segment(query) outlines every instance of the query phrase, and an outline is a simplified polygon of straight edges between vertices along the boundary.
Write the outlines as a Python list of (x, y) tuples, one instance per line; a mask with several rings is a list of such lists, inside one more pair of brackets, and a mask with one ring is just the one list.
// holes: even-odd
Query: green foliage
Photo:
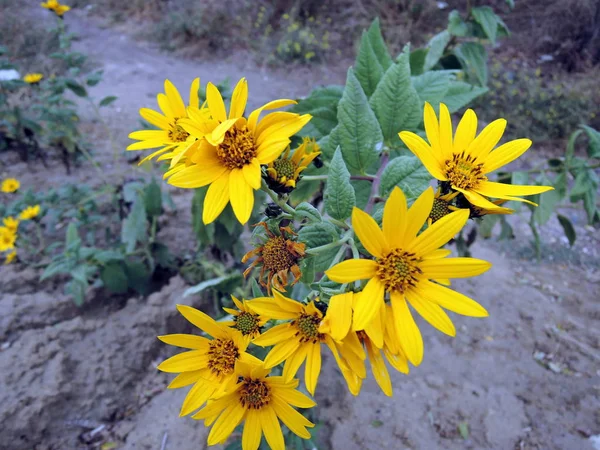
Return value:
[(400, 156), (391, 160), (386, 166), (381, 175), (381, 181), (379, 189), (379, 193), (382, 198), (387, 198), (395, 186), (400, 187), (408, 199), (417, 198), (429, 185), (431, 177), (425, 168), (417, 158), (413, 156)]
[(334, 218), (340, 220), (347, 219), (351, 214), (356, 202), (355, 192), (350, 182), (350, 173), (346, 167), (339, 146), (335, 152), (330, 164), (328, 178), (324, 195), (326, 210), (329, 215)]

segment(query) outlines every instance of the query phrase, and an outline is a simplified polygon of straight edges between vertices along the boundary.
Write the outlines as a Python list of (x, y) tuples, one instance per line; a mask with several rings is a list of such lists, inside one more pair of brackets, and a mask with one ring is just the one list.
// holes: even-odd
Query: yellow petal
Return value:
[(238, 118), (243, 116), (247, 101), (248, 95), (248, 84), (246, 79), (242, 78), (237, 84), (233, 92), (231, 99), (229, 119)]
[(210, 335), (215, 338), (219, 338), (226, 337), (226, 333), (224, 330), (214, 319), (203, 312), (186, 305), (176, 305), (177, 309), (189, 322)]
[(484, 128), (480, 134), (474, 139), (467, 149), (465, 153), (473, 157), (480, 162), (484, 162), (490, 152), (497, 144), (500, 140), (506, 127), (506, 119), (497, 119)]
[(414, 320), (404, 297), (400, 293), (392, 292), (391, 299), (393, 314), (396, 326), (396, 332), (401, 343), (403, 349), (409, 360), (413, 365), (417, 366), (422, 362), (423, 356), (423, 342), (421, 334), (417, 325)]
[(399, 187), (395, 187), (389, 197), (385, 204), (383, 216), (383, 221), (382, 225), (383, 233), (387, 242), (391, 248), (402, 248), (404, 244), (404, 240), (403, 238), (405, 234), (407, 218), (407, 204), (405, 196)]
[(170, 142), (169, 141), (167, 133), (163, 130), (141, 130), (130, 133), (128, 137), (131, 139), (140, 140), (158, 140), (166, 142)]
[(319, 342), (308, 346), (305, 368), (305, 383), (307, 391), (312, 395), (314, 395), (321, 369), (321, 346)]
[(206, 93), (208, 106), (210, 110), (213, 117), (220, 122), (223, 122), (227, 120), (226, 108), (222, 98), (221, 94), (218, 89), (213, 83), (209, 82), (206, 87)]
[(201, 407), (206, 402), (210, 399), (218, 388), (217, 384), (210, 383), (202, 379), (201, 379), (192, 387), (186, 396), (180, 410), (180, 417), (187, 415)]
[(326, 315), (329, 318), (331, 326), (331, 335), (335, 340), (340, 341), (345, 338), (349, 331), (352, 321), (352, 313), (353, 293), (351, 292), (344, 293), (332, 296), (329, 303)]
[(179, 347), (193, 349), (202, 349), (206, 348), (209, 344), (209, 340), (203, 337), (194, 335), (186, 334), (172, 334), (166, 335), (158, 336), (158, 339), (167, 344)]
[(439, 305), (444, 308), (459, 314), (472, 317), (487, 317), (488, 313), (483, 307), (473, 300), (464, 295), (445, 287), (432, 282), (423, 280), (417, 285), (417, 292), (424, 298)]
[(381, 283), (379, 279), (374, 277), (375, 278), (371, 278), (361, 293), (356, 299), (355, 304), (353, 322), (353, 330), (357, 331), (362, 330), (373, 320), (384, 300), (384, 296), (385, 292), (383, 283)]
[(507, 196), (525, 196), (538, 194), (555, 189), (550, 186), (522, 185), (505, 184), (487, 181), (482, 183), (477, 187), (476, 191), (483, 195), (496, 198), (503, 198)]
[(146, 108), (141, 108), (139, 112), (142, 117), (143, 118), (150, 123), (160, 128), (165, 130), (169, 129), (170, 125), (170, 121), (166, 117), (159, 113), (153, 110)]
[(313, 345), (312, 343), (303, 343), (285, 362), (284, 367), (282, 375), (286, 381), (292, 381), (296, 375), (299, 368), (307, 357), (307, 355), (310, 351)]
[(214, 424), (207, 439), (208, 445), (214, 445), (226, 440), (243, 419), (246, 409), (239, 403), (234, 400), (221, 414)]
[(484, 165), (484, 169), (483, 173), (490, 173), (507, 164), (508, 164), (518, 158), (530, 148), (532, 141), (528, 139), (516, 139), (508, 142), (500, 146), (490, 153), (486, 159)]
[(461, 258), (431, 259), (423, 261), (418, 264), (419, 268), (423, 273), (423, 277), (428, 279), (445, 278), (463, 278), (476, 276), (488, 271), (492, 264), (483, 260), (472, 258)]
[(279, 419), (294, 433), (304, 439), (310, 439), (311, 435), (305, 427), (311, 427), (315, 425), (307, 419), (301, 414), (286, 403), (277, 397), (271, 397), (272, 405)]
[(367, 251), (372, 255), (379, 258), (383, 256), (383, 254), (389, 251), (389, 246), (381, 230), (373, 218), (365, 212), (355, 207), (354, 206), (352, 214), (352, 223), (355, 233)]
[(453, 152), (453, 146), (452, 133), (453, 131), (451, 117), (448, 109), (446, 105), (442, 103), (440, 106), (440, 146), (441, 154), (444, 160), (450, 159)]
[(313, 407), (317, 404), (304, 394), (294, 389), (291, 389), (287, 387), (281, 387), (277, 385), (272, 384), (273, 378), (277, 377), (269, 377), (268, 379), (270, 383), (269, 384), (273, 391), (274, 395), (280, 398), (289, 404), (296, 407), (303, 408), (309, 408)]
[(502, 209), (501, 207), (493, 203), (478, 193), (473, 191), (470, 191), (454, 187), (457, 191), (461, 192), (470, 203), (475, 206), (486, 209)]
[(455, 328), (452, 322), (446, 313), (436, 304), (422, 298), (415, 292), (409, 290), (405, 294), (407, 299), (413, 308), (429, 323), (434, 327), (444, 333), (450, 336), (455, 336), (456, 334)]
[(159, 93), (157, 96), (157, 102), (161, 111), (162, 111), (165, 116), (171, 119), (172, 119), (176, 116), (175, 115), (171, 108), (171, 105), (168, 98), (165, 94)]
[(250, 115), (248, 121), (248, 128), (254, 132), (256, 128), (260, 114), (265, 110), (270, 110), (279, 108), (293, 104), (297, 103), (296, 101), (287, 99), (280, 99), (272, 101), (253, 111)]
[(475, 113), (472, 109), (468, 109), (464, 114), (457, 127), (453, 144), (455, 154), (459, 154), (466, 150), (475, 138), (477, 130), (477, 117)]
[(246, 224), (250, 217), (254, 204), (254, 192), (251, 186), (247, 183), (242, 169), (235, 169), (230, 172), (230, 181), (229, 190), (231, 203), (235, 216), (242, 225)]
[(171, 111), (175, 117), (186, 117), (186, 110), (185, 105), (178, 91), (174, 85), (167, 79), (164, 84), (165, 92), (169, 102), (171, 109)]
[(193, 350), (178, 354), (164, 361), (157, 366), (158, 370), (169, 373), (176, 373), (188, 371), (194, 371), (199, 369), (205, 367), (209, 359), (208, 354), (203, 350)]
[(404, 144), (417, 156), (425, 167), (434, 178), (444, 181), (448, 180), (444, 173), (444, 168), (436, 157), (432, 148), (419, 136), (414, 133), (406, 131), (402, 131), (399, 135)]
[(371, 278), (375, 276), (378, 265), (375, 261), (364, 259), (351, 259), (339, 263), (324, 273), (333, 281), (340, 283), (347, 283), (363, 279)]
[(257, 158), (253, 158), (249, 164), (247, 164), (242, 168), (244, 177), (246, 181), (251, 188), (256, 190), (260, 189), (261, 183), (261, 171), (260, 164)]
[(194, 164), (185, 168), (173, 175), (168, 179), (168, 183), (176, 187), (185, 188), (196, 188), (208, 185), (214, 182), (222, 176), (227, 176), (228, 169), (219, 163), (215, 164), (199, 165)]
[(269, 446), (272, 450), (285, 450), (285, 443), (279, 422), (273, 408), (266, 407), (259, 410), (258, 413), (261, 425), (266, 439)]
[(202, 376), (203, 370), (198, 370), (194, 371), (188, 372), (183, 372), (177, 375), (170, 383), (167, 387), (169, 389), (175, 389), (188, 386), (197, 382)]
[(259, 418), (259, 410), (250, 409), (247, 413), (243, 431), (242, 440), (242, 446), (243, 450), (257, 450), (260, 444), (262, 436), (262, 430)]
[(377, 383), (386, 396), (392, 396), (392, 387), (391, 380), (380, 350), (374, 347), (370, 341), (366, 341), (366, 346), (373, 375)]
[(259, 153), (257, 154), (257, 158), (260, 164), (268, 164), (272, 162), (279, 157), (289, 144), (290, 140), (287, 138), (279, 138), (272, 140), (266, 141), (261, 145)]
[[(424, 125), (426, 133), (427, 138), (430, 144), (433, 151), (441, 153), (440, 142), (440, 130), (438, 120), (434, 109), (430, 103), (425, 102), (424, 109)], [(438, 159), (436, 156), (436, 160)]]
[(284, 324), (277, 325), (263, 333), (258, 337), (253, 340), (253, 343), (262, 347), (274, 345), (292, 338), (298, 331), (288, 323), (282, 323)]
[(259, 156), (261, 149), (261, 144), (266, 141), (269, 137), (288, 138), (299, 131), (311, 120), (312, 116), (308, 114), (305, 114), (301, 116), (296, 115), (289, 119), (280, 121), (263, 130), (256, 138), (256, 142), (258, 147)]
[(367, 325), (364, 329), (365, 332), (374, 345), (378, 348), (382, 348), (384, 343), (385, 319), (385, 314), (386, 310), (385, 303), (381, 302), (379, 310), (376, 313), (374, 317)]
[(264, 364), (265, 368), (270, 368), (275, 366), (279, 364), (290, 357), (293, 353), (297, 351), (300, 345), (299, 341), (293, 338), (275, 345), (271, 350), (264, 360)]
[(465, 225), (469, 217), (469, 210), (462, 209), (451, 213), (443, 217), (430, 226), (413, 241), (409, 246), (410, 251), (418, 255), (424, 255), (439, 248), (445, 244), (457, 234)]
[(403, 242), (409, 243), (413, 241), (429, 216), (433, 205), (434, 197), (434, 192), (432, 187), (428, 187), (415, 201), (408, 211), (406, 219), (406, 228)]
[(196, 77), (192, 82), (190, 86), (189, 97), (189, 106), (193, 108), (199, 108), (199, 94), (200, 82), (200, 78)]
[(221, 214), (230, 199), (229, 188), (229, 171), (225, 171), (218, 179), (211, 183), (204, 202), (203, 213), (203, 220), (204, 224), (210, 224)]

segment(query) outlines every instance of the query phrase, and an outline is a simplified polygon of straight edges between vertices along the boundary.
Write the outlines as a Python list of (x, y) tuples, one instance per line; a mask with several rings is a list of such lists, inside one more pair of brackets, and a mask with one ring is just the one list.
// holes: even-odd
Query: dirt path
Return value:
[[(459, 335), (453, 339), (439, 334), (422, 322), (426, 350), (424, 362), (408, 376), (393, 375), (394, 398), (386, 398), (370, 378), (358, 398), (351, 398), (328, 357), (316, 392), (325, 425), (319, 437), (323, 449), (363, 450), (396, 449), (538, 449), (593, 450), (590, 436), (600, 435), (600, 295), (598, 269), (561, 264), (536, 264), (500, 254), (501, 246), (477, 245), (473, 255), (493, 262), (493, 271), (467, 282), (456, 282), (456, 289), (476, 297), (490, 312), (488, 320), (453, 317)], [(185, 331), (183, 322), (174, 312), (174, 305), (185, 301), (202, 308), (201, 299), (180, 297), (186, 285), (177, 277), (148, 299), (132, 298), (120, 306), (101, 298), (81, 311), (74, 308), (59, 284), (37, 283), (39, 272), (2, 267), (0, 303), (0, 424), (0, 449), (57, 449), (94, 448), (94, 442), (118, 442), (119, 448), (158, 450), (166, 437), (166, 450), (205, 449), (206, 430), (200, 422), (176, 417), (184, 392), (164, 390), (168, 378), (154, 367), (169, 351), (154, 339), (157, 334)], [(127, 134), (138, 125), (137, 110), (142, 106), (152, 106), (166, 76), (184, 90), (194, 76), (217, 82), (228, 76), (234, 81), (243, 75), (249, 79), (252, 107), (278, 97), (295, 97), (307, 93), (312, 85), (342, 82), (344, 69), (330, 74), (321, 68), (291, 74), (259, 68), (249, 61), (188, 61), (162, 53), (151, 46), (76, 12), (69, 19), (73, 29), (82, 38), (76, 45), (104, 70), (104, 81), (90, 92), (97, 98), (116, 94), (120, 100), (102, 112), (120, 149), (127, 145)], [(47, 187), (66, 180), (93, 182), (97, 175), (88, 164), (66, 177), (59, 163), (44, 171), (33, 163), (24, 181)], [(128, 170), (123, 155), (114, 161), (106, 133), (88, 110), (86, 126), (103, 171)], [(188, 209), (189, 194), (179, 193), (175, 200), (182, 209)], [(184, 214), (171, 228), (189, 226)], [(27, 167), (17, 162), (17, 171)]]

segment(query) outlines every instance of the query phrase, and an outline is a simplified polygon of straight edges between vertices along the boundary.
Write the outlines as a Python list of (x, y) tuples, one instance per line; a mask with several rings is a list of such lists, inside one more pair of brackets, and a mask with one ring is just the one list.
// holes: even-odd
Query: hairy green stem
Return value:
[[(328, 179), (328, 175), (315, 175), (311, 176), (309, 175), (305, 175), (307, 176), (302, 176), (302, 180), (307, 181), (319, 181), (323, 180), (324, 181)], [(355, 180), (360, 180), (373, 181), (377, 178), (376, 177), (375, 175), (370, 175), (366, 174), (368, 175), (351, 175), (350, 179)]]
[(306, 249), (306, 253), (310, 255), (316, 255), (323, 252), (339, 246), (342, 245), (347, 242), (352, 238), (347, 234), (339, 240), (335, 241), (331, 243), (310, 249)]
[(278, 195), (269, 188), (264, 180), (261, 180), (261, 188), (276, 204), (282, 208), (282, 210), (289, 214), (294, 215), (296, 211), (284, 201), (285, 200), (280, 199)]

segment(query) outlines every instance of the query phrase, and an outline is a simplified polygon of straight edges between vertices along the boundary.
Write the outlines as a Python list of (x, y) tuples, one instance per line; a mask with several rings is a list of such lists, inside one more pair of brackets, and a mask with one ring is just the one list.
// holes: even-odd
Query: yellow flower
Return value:
[[(285, 112), (270, 113), (259, 121), (259, 117), (263, 110), (270, 110), (296, 103), (295, 101), (283, 99), (272, 101), (252, 112), (247, 119), (243, 117), (248, 95), (247, 81), (242, 77), (233, 91), (230, 109), (228, 115), (221, 95), (217, 87), (209, 82), (206, 89), (208, 106), (211, 116), (210, 120), (202, 120), (198, 116), (180, 120), (181, 124), (186, 131), (202, 141), (194, 149), (189, 151), (184, 163), (175, 165), (165, 176), (169, 177), (168, 183), (181, 188), (194, 188), (210, 185), (205, 198), (203, 213), (204, 224), (213, 223), (230, 201), (236, 217), (243, 225), (249, 220), (254, 204), (254, 191), (261, 187), (261, 165), (273, 162), (290, 143), (290, 137), (296, 133), (310, 120), (311, 116)], [(207, 126), (211, 132), (206, 132)]]
[(36, 205), (34, 206), (30, 206), (24, 209), (19, 215), (19, 219), (24, 220), (30, 220), (38, 216), (40, 212), (40, 205)]
[(196, 419), (204, 419), (206, 427), (214, 423), (207, 439), (208, 445), (224, 443), (238, 425), (244, 422), (241, 446), (243, 450), (257, 450), (264, 434), (269, 447), (274, 450), (285, 450), (285, 443), (279, 419), (295, 434), (303, 439), (310, 439), (311, 435), (307, 429), (315, 425), (292, 407), (310, 408), (316, 405), (314, 401), (297, 390), (298, 380), (286, 381), (282, 376), (268, 376), (270, 370), (259, 364), (249, 364), (236, 362), (236, 377), (239, 381), (232, 390), (224, 395), (209, 402), (206, 406), (192, 417)]
[(434, 197), (432, 208), (428, 217), (427, 221), (428, 225), (430, 225), (438, 220), (454, 211), (461, 209), (451, 204), (452, 200), (461, 193), (457, 192), (452, 192), (442, 195), (440, 189), (438, 189)]
[(191, 350), (176, 355), (164, 361), (158, 366), (159, 370), (170, 373), (179, 373), (173, 380), (167, 388), (179, 388), (193, 384), (182, 405), (180, 415), (184, 416), (200, 408), (207, 400), (232, 388), (238, 380), (234, 372), (235, 363), (240, 360), (248, 362), (258, 361), (255, 357), (245, 352), (248, 344), (240, 332), (225, 325), (218, 323), (204, 313), (191, 307), (183, 305), (177, 305), (178, 311), (191, 323), (214, 338), (213, 339), (187, 334), (172, 334), (158, 337), (162, 342), (179, 347), (187, 348)]
[(444, 104), (440, 104), (440, 123), (430, 103), (425, 103), (424, 117), (425, 129), (429, 144), (415, 133), (404, 131), (398, 134), (403, 142), (420, 160), (434, 178), (446, 183), (453, 189), (463, 194), (468, 201), (475, 206), (492, 210), (499, 207), (485, 197), (519, 201), (535, 204), (519, 197), (542, 193), (554, 189), (548, 186), (535, 186), (513, 185), (488, 181), (488, 174), (511, 162), (523, 154), (531, 145), (530, 139), (517, 139), (506, 143), (493, 150), (501, 138), (506, 126), (506, 119), (499, 119), (491, 123), (476, 137), (477, 127), (477, 117), (473, 110), (467, 110), (461, 120), (453, 137), (452, 123), (448, 108)]
[[(294, 275), (294, 279), (291, 284), (292, 286), (299, 281), (302, 275), (298, 262), (305, 254), (306, 247), (304, 243), (296, 242), (289, 238), (286, 238), (286, 234), (296, 235), (289, 227), (280, 227), (280, 235), (276, 235), (272, 233), (265, 222), (261, 222), (256, 225), (262, 226), (266, 229), (267, 240), (264, 244), (245, 254), (242, 259), (242, 264), (254, 257), (258, 256), (244, 272), (244, 277), (247, 277), (254, 267), (261, 266), (261, 270), (258, 278), (259, 283), (267, 289), (269, 295), (273, 286), (283, 292), (288, 284), (288, 271)], [(267, 274), (267, 283), (263, 280), (265, 273)]]
[(8, 178), (4, 180), (3, 180), (1, 185), (0, 190), (5, 193), (12, 193), (18, 190), (20, 186), (20, 182), (17, 179), (13, 178)]
[(24, 81), (29, 84), (33, 84), (37, 83), (43, 78), (43, 74), (39, 73), (28, 73), (23, 77), (23, 81)]
[(507, 200), (496, 200), (492, 202), (498, 207), (491, 209), (481, 208), (474, 206), (471, 207), (471, 218), (477, 218), (482, 217), (486, 215), (509, 215), (514, 213), (514, 210), (509, 208), (499, 206), (507, 202)]
[(15, 259), (17, 255), (16, 249), (6, 254), (4, 264), (7, 265), (13, 262)]
[(239, 301), (233, 294), (231, 297), (237, 309), (223, 307), (225, 311), (233, 316), (233, 321), (224, 321), (222, 323), (236, 329), (245, 337), (252, 339), (260, 335), (261, 329), (269, 319), (256, 313), (248, 306), (248, 301), (246, 300)]
[(11, 216), (9, 216), (3, 219), (3, 225), (13, 233), (16, 234), (18, 228), (19, 222), (20, 221)]
[(471, 258), (446, 258), (451, 251), (441, 249), (465, 224), (469, 216), (469, 210), (459, 210), (446, 215), (417, 236), (432, 208), (434, 196), (433, 189), (429, 187), (408, 210), (406, 199), (400, 188), (395, 187), (385, 205), (381, 230), (373, 218), (356, 207), (352, 214), (353, 229), (365, 248), (375, 259), (354, 259), (341, 262), (325, 272), (333, 282), (348, 283), (365, 279), (369, 280), (354, 305), (353, 330), (358, 331), (367, 329), (375, 318), (388, 295), (391, 303), (397, 334), (405, 354), (414, 365), (421, 364), (423, 353), (422, 337), (409, 309), (408, 303), (434, 327), (451, 336), (455, 335), (454, 325), (441, 307), (460, 314), (477, 317), (487, 316), (487, 311), (474, 301), (433, 281), (476, 276), (488, 270), (491, 264), (482, 260)]
[(282, 156), (269, 164), (266, 170), (268, 176), (266, 178), (267, 185), (275, 192), (282, 194), (291, 192), (297, 186), (297, 181), (301, 178), (301, 174), (316, 157), (320, 155), (319, 146), (313, 139), (308, 138), (304, 138), (302, 144), (296, 149), (291, 157), (289, 156), (290, 148), (288, 147)]
[(15, 244), (16, 238), (16, 234), (6, 227), (0, 227), (0, 252), (13, 249)]
[(286, 381), (291, 381), (304, 361), (306, 360), (305, 369), (305, 384), (309, 393), (314, 394), (321, 368), (321, 343), (325, 344), (335, 353), (333, 338), (328, 334), (323, 333), (318, 329), (324, 316), (313, 300), (306, 305), (286, 297), (274, 289), (274, 298), (267, 297), (250, 300), (248, 304), (252, 310), (271, 319), (282, 320), (289, 320), (289, 322), (277, 325), (265, 332), (252, 342), (260, 346), (274, 346), (265, 359), (264, 363), (266, 368), (271, 368), (285, 361), (283, 376)]
[(187, 109), (178, 90), (169, 80), (165, 80), (164, 85), (165, 93), (157, 94), (157, 101), (162, 114), (149, 108), (141, 108), (139, 112), (143, 119), (160, 129), (156, 130), (141, 130), (130, 133), (128, 138), (140, 141), (127, 146), (127, 150), (138, 150), (156, 148), (160, 149), (144, 158), (140, 163), (141, 164), (157, 156), (167, 152), (177, 152), (184, 151), (195, 142), (196, 138), (192, 136), (181, 127), (180, 120), (187, 117), (189, 110), (198, 111), (199, 106), (198, 91), (200, 84), (200, 79), (196, 77), (191, 84), (189, 94), (189, 105)]
[(62, 17), (64, 13), (70, 10), (71, 9), (70, 7), (66, 5), (60, 4), (58, 0), (48, 0), (47, 2), (39, 4), (44, 8), (53, 11), (57, 16)]

